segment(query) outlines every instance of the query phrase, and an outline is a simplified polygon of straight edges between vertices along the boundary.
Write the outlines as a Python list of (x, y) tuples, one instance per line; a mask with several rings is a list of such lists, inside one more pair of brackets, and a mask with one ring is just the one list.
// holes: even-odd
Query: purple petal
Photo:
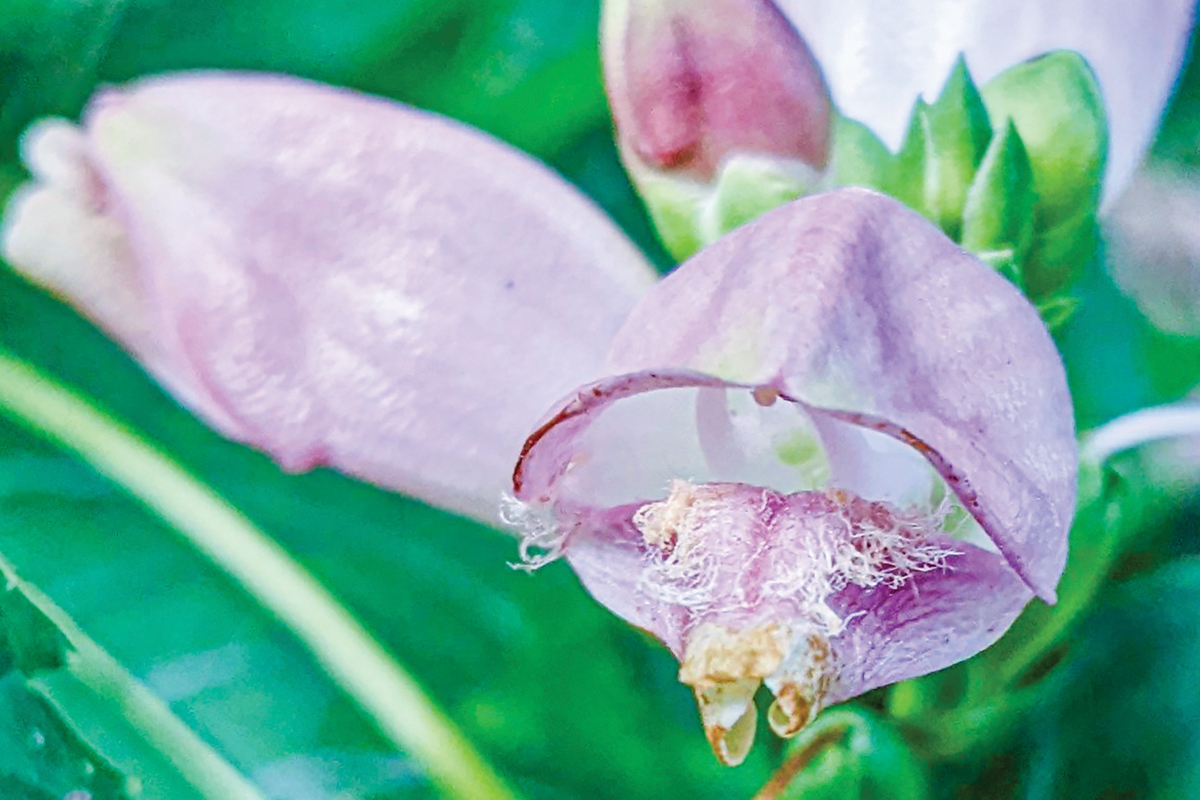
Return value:
[(840, 111), (869, 125), (893, 150), (899, 146), (910, 110), (918, 94), (932, 101), (961, 51), (980, 85), (1014, 64), (1055, 49), (1077, 50), (1088, 60), (1098, 76), (1108, 113), (1110, 140), (1105, 198), (1114, 198), (1129, 179), (1153, 137), (1186, 50), (1194, 6), (1192, 0), (1101, 0), (1022, 0), (1013, 4), (983, 0), (856, 0), (834, 4), (821, 0), (776, 0), (814, 50)]
[[(279, 76), (202, 73), (150, 79), (94, 98), (62, 169), (41, 169), (43, 181), (8, 210), (5, 250), (24, 271), (60, 291), (123, 341), (178, 396), (225, 433), (267, 451), (286, 468), (298, 470), (325, 464), (491, 522), (514, 454), (535, 419), (557, 396), (597, 374), (606, 345), (654, 275), (639, 253), (591, 203), (543, 166), (506, 146), (452, 122), (384, 100)], [(71, 220), (87, 216), (118, 239), (117, 255), (88, 268), (136, 278), (135, 311), (145, 323), (132, 329), (80, 287), (71, 256), (94, 250), (79, 224), (65, 231), (79, 246), (61, 246), (35, 234), (54, 215)], [(84, 176), (67, 186), (59, 171)]]
[(904, 587), (894, 592), (883, 586), (867, 589), (849, 587), (832, 601), (843, 618), (860, 613), (841, 635), (831, 640), (835, 660), (843, 669), (825, 701), (832, 705), (878, 687), (945, 668), (978, 653), (999, 639), (1033, 596), (1017, 575), (993, 554), (962, 543), (953, 544), (960, 554), (948, 560), (948, 570), (915, 573)]
[(1065, 562), (1067, 533), (1074, 508), (1076, 449), (1070, 400), (1060, 359), (1035, 310), (1012, 285), (962, 251), (917, 214), (882, 196), (854, 188), (798, 201), (761, 217), (702, 252), (653, 289), (633, 313), (614, 342), (607, 365), (614, 374), (669, 367), (712, 375), (744, 385), (777, 387), (804, 404), (842, 419), (901, 438), (912, 437), (937, 457), (930, 458), (1020, 575), (1041, 596), (1050, 601)]
[(1062, 567), (1074, 500), (1076, 457), (1070, 400), (1058, 356), (1036, 312), (1011, 284), (953, 245), (934, 226), (892, 199), (854, 188), (801, 200), (763, 216), (699, 254), (648, 293), (617, 336), (607, 364), (614, 376), (582, 387), (555, 406), (527, 441), (513, 476), (516, 522), (527, 530), (523, 554), (532, 566), (564, 554), (596, 600), (663, 641), (681, 661), (680, 681), (693, 686), (714, 753), (728, 764), (743, 759), (753, 734), (752, 695), (764, 683), (777, 696), (768, 718), (775, 732), (791, 736), (823, 707), (885, 683), (943, 668), (988, 647), (1009, 625), (1036, 590), (1051, 598)]

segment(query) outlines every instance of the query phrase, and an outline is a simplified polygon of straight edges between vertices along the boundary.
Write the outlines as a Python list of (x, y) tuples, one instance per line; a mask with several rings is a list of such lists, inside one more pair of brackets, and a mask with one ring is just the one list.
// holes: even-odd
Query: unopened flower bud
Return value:
[(812, 189), (828, 161), (832, 108), (823, 77), (804, 40), (770, 0), (611, 0), (606, 4), (602, 34), (605, 76), (623, 158), (668, 247), (680, 258), (757, 214)]
[(23, 157), (35, 179), (14, 194), (0, 226), (0, 252), (13, 269), (64, 298), (109, 333), (180, 401), (226, 436), (260, 448), (289, 471), (324, 465), (493, 523), (507, 468), (529, 422), (554, 397), (598, 370), (609, 340), (653, 275), (640, 254), (595, 207), (537, 162), (473, 130), (396, 103), (284, 76), (207, 72), (156, 77), (98, 93), (79, 123), (45, 120), (24, 134)]
[(1102, 93), (1090, 66), (1077, 52), (1058, 51), (1011, 68), (987, 83), (981, 91), (996, 130), (1003, 130), (1006, 119), (1011, 120), (1028, 153), (1036, 193), (1034, 241), (1023, 273), (1027, 291), (1034, 299), (1043, 299), (1062, 289), (1073, 280), (1096, 249), (1096, 224), (1108, 147), (1108, 130)]

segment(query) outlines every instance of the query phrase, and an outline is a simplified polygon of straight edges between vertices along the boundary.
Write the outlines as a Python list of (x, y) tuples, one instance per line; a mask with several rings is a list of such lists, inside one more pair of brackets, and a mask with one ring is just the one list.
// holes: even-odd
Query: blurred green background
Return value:
[[(742, 768), (721, 769), (708, 751), (689, 690), (675, 681), (675, 662), (664, 650), (593, 603), (561, 562), (530, 576), (507, 567), (517, 556), (512, 539), (326, 471), (284, 476), (265, 457), (221, 439), (184, 412), (92, 325), (6, 269), (0, 271), (0, 346), (70, 386), (153, 441), (268, 531), (356, 614), (504, 777), (528, 798), (750, 798), (784, 758), (783, 746), (765, 734)], [(854, 757), (826, 758), (804, 797), (1200, 797), (1200, 702), (1194, 685), (1200, 658), (1200, 507), (1195, 491), (1199, 446), (1191, 463), (1193, 483), (1174, 467), (1186, 456), (1150, 451), (1122, 456), (1088, 483), (1059, 608), (1035, 606), (998, 648), (958, 668), (861, 699), (863, 736), (837, 744)], [(95, 86), (168, 70), (210, 68), (280, 71), (374, 92), (467, 121), (545, 160), (604, 207), (665, 270), (669, 265), (617, 160), (599, 70), (596, 0), (0, 0), (0, 197), (21, 181), (16, 139), (29, 121), (47, 114), (75, 116)], [(438, 795), (419, 764), (393, 748), (274, 618), (144, 508), (78, 460), (8, 421), (0, 421), (0, 556), (156, 695), (231, 766), (273, 798), (415, 798)], [(62, 638), (18, 588), (0, 600), (0, 797), (27, 799), (137, 796), (178, 798), (201, 797), (124, 729), (120, 702), (83, 696), (66, 673)], [(1078, 289), (1084, 305), (1059, 336), (1083, 430), (1139, 407), (1178, 399), (1200, 382), (1200, 340), (1157, 331), (1096, 263)], [(1192, 180), (1200, 164), (1200, 63), (1190, 62), (1150, 159)], [(913, 772), (933, 779), (871, 779)], [(1033, 656), (1021, 649), (1028, 640), (1045, 643)]]

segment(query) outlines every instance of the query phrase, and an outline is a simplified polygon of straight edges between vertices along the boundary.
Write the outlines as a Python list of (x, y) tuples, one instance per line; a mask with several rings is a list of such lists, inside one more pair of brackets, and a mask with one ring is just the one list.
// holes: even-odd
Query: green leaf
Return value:
[(1070, 660), (1062, 668), (1033, 719), (1027, 798), (1090, 797), (1184, 798), (1200, 795), (1200, 693), (1195, 692), (1195, 669), (1200, 660), (1200, 639), (1195, 634), (1200, 627), (1200, 561), (1185, 559), (1120, 587), (1088, 622), (1073, 645)]
[(0, 778), (7, 778), (27, 788), (60, 797), (77, 790), (96, 797), (131, 798), (237, 798), (241, 800), (263, 800), (257, 790), (166, 709), (164, 705), (81, 632), (64, 614), (37, 590), (19, 580), (11, 568), (0, 559), (0, 575), (7, 586), (0, 598), (0, 654), (11, 668), (0, 679), (0, 745)]
[(38, 0), (16, 0), (5, 4), (3, 15), (4, 24), (0, 29), (0, 162), (15, 158), (17, 135), (34, 118), (47, 115), (75, 116), (99, 79), (101, 66), (129, 0), (89, 0), (67, 3), (42, 2)]
[[(599, 124), (611, 128), (602, 82), (598, 52), (599, 0), (563, 3), (540, 0), (488, 0), (462, 3), (455, 16), (420, 38), (407, 31), (413, 46), (404, 49), (389, 45), (384, 57), (359, 75), (354, 85), (442, 113), (492, 133), (529, 152), (548, 158)], [(436, 0), (423, 0), (424, 4), (437, 6)], [(341, 4), (330, 0), (334, 12)], [(384, 8), (394, 4), (376, 0)]]
[(1006, 250), (1014, 273), (1008, 277), (1021, 286), (1021, 266), (1032, 236), (1036, 196), (1033, 190), (1033, 178), (1028, 156), (1011, 120), (992, 140), (967, 193), (964, 207), (961, 243), (965, 249), (978, 254)]
[(384, 95), (463, 120), (540, 156), (550, 156), (608, 118), (597, 51), (598, 0), (556, 4), (533, 0), (276, 0), (90, 0), (69, 3), (23, 0), (5, 7), (4, 29), (0, 31), (0, 162), (15, 157), (17, 135), (36, 117), (51, 115), (75, 117), (96, 86), (174, 70), (210, 68), (283, 72)]
[(84, 791), (97, 800), (129, 800), (125, 778), (109, 765), (103, 762), (76, 736), (47, 702), (27, 685), (23, 677), (17, 671), (0, 676), (0, 793), (3, 797), (24, 800), (57, 800), (74, 791)]
[(1076, 277), (1095, 250), (1095, 217), (1098, 211), (1107, 152), (1107, 123), (1100, 89), (1086, 60), (1072, 51), (1056, 51), (1008, 69), (984, 85), (981, 94), (994, 125), (1001, 126), (1011, 119), (1028, 153), (1037, 197), (1034, 240), (1025, 276), (1030, 295), (1038, 300), (1056, 292)]

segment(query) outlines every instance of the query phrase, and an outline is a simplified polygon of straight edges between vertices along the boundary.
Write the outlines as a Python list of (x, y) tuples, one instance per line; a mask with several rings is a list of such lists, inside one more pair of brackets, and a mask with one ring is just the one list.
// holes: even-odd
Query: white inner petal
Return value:
[(739, 481), (787, 493), (824, 487), (830, 474), (828, 460), (812, 422), (803, 410), (782, 399), (767, 407), (758, 404), (749, 390), (702, 388), (654, 390), (619, 401), (599, 415), (578, 442), (578, 452), (561, 491), (594, 507), (607, 507), (664, 496), (672, 481), (681, 479), (694, 482)]

